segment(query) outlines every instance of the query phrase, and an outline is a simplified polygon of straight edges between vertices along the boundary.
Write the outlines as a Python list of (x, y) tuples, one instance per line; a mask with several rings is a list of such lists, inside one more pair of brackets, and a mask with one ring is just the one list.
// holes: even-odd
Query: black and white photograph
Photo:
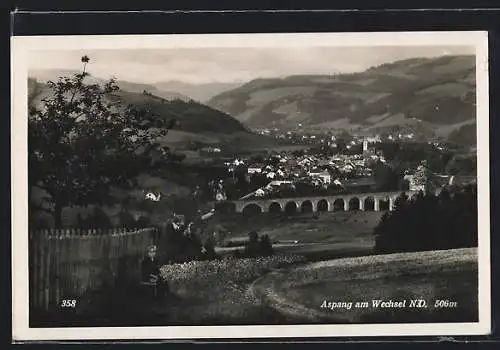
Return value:
[(198, 338), (485, 334), (490, 330), (488, 45), (486, 32), (388, 32), (384, 33), (345, 33), (12, 37), (13, 112), (12, 117), (13, 282), (14, 334), (29, 340), (76, 339)]

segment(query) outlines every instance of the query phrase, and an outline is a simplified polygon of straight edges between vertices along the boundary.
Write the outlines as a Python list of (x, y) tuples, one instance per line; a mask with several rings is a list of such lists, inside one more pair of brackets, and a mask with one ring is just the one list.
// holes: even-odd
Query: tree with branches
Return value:
[(158, 142), (160, 137), (166, 136), (169, 124), (149, 111), (147, 106), (139, 108), (121, 103), (117, 93), (119, 89), (114, 78), (103, 84), (86, 84), (86, 78), (90, 75), (85, 71), (90, 59), (84, 55), (81, 60), (83, 64), (83, 71), (68, 77), (60, 77), (56, 82), (50, 80), (47, 84), (51, 91), (50, 95), (42, 100), (41, 106), (30, 106), (28, 130), (29, 156), (29, 184), (30, 190), (36, 186), (49, 194), (50, 210), (57, 228), (62, 226), (62, 211), (64, 207), (113, 204), (113, 188), (130, 189), (137, 186), (137, 176), (142, 172), (159, 171), (169, 158), (169, 150)]

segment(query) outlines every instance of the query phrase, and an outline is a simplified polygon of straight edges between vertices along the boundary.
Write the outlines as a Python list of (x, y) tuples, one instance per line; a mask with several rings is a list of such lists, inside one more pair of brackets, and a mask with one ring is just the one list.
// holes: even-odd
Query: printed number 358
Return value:
[(76, 300), (74, 299), (64, 299), (63, 301), (62, 299), (61, 307), (73, 308), (76, 307)]

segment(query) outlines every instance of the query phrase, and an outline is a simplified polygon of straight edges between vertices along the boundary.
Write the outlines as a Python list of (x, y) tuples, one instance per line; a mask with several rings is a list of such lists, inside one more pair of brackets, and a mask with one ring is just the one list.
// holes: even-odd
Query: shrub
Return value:
[(259, 245), (259, 240), (258, 233), (255, 231), (251, 231), (248, 235), (249, 240), (245, 247), (243, 254), (246, 257), (254, 257), (258, 255), (259, 253), (260, 246)]
[(203, 257), (208, 260), (216, 259), (218, 257), (215, 251), (215, 247), (214, 242), (210, 239), (209, 239), (205, 242), (204, 247), (204, 252)]
[(143, 215), (144, 216), (140, 216), (135, 222), (135, 226), (140, 228), (144, 228), (149, 226), (150, 225), (150, 221), (149, 218)]
[(260, 254), (264, 256), (269, 256), (273, 254), (273, 251), (272, 244), (268, 235), (266, 234), (262, 236), (260, 242)]
[(133, 216), (130, 212), (126, 211), (121, 211), (119, 214), (119, 224), (121, 227), (128, 228), (133, 228), (136, 224), (136, 222)]
[(256, 231), (249, 232), (249, 239), (246, 245), (243, 253), (243, 257), (250, 258), (255, 257), (268, 256), (273, 254), (273, 250), (271, 240), (267, 234), (263, 235), (260, 239)]
[(99, 207), (95, 206), (91, 214), (84, 218), (78, 213), (77, 220), (77, 227), (84, 229), (100, 229), (111, 228), (112, 224), (110, 219), (106, 213)]

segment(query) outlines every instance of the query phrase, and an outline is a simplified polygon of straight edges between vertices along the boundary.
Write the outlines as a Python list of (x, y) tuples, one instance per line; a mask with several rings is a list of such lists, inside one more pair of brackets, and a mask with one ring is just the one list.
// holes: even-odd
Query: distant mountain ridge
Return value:
[[(233, 89), (241, 85), (241, 83), (229, 83), (219, 82), (194, 84), (174, 80), (168, 81), (162, 81), (154, 83), (141, 83), (119, 80), (117, 82), (121, 89), (131, 92), (141, 93), (145, 90), (152, 94), (169, 100), (176, 99), (180, 99), (185, 101), (194, 100), (200, 102), (206, 102), (211, 98), (225, 91)], [(55, 81), (61, 76), (66, 76), (74, 74), (79, 72), (73, 70), (51, 69), (44, 70), (41, 69), (29, 71), (29, 76), (36, 79), (41, 82), (46, 82), (49, 80)], [(107, 80), (92, 75), (87, 78), (89, 82), (97, 82), (101, 83)]]
[(220, 82), (216, 82), (195, 84), (172, 80), (172, 81), (157, 82), (153, 85), (160, 90), (175, 91), (181, 94), (188, 96), (193, 99), (200, 102), (206, 102), (215, 96), (226, 91), (231, 90), (238, 87), (242, 85), (242, 83)]
[[(131, 92), (140, 93), (146, 91), (152, 94), (167, 100), (179, 99), (185, 101), (193, 99), (188, 96), (182, 94), (176, 91), (171, 91), (157, 88), (156, 86), (150, 84), (138, 83), (121, 80), (117, 80), (117, 85), (123, 90)], [(79, 72), (71, 70), (35, 70), (29, 72), (30, 78), (34, 78), (39, 82), (55, 81), (62, 76), (69, 76)], [(91, 75), (86, 78), (87, 83), (97, 83), (101, 84), (108, 80)]]
[(292, 129), (299, 124), (308, 129), (314, 130), (337, 129), (374, 133), (400, 128), (444, 138), (453, 138), (469, 143), (475, 134), (476, 109), (475, 104), (475, 56), (445, 56), (434, 58), (417, 58), (398, 61), (371, 68), (359, 73), (328, 75), (303, 75), (291, 76), (281, 79), (256, 79), (235, 89), (221, 93), (206, 103), (212, 107), (228, 113), (250, 127), (276, 127)]

